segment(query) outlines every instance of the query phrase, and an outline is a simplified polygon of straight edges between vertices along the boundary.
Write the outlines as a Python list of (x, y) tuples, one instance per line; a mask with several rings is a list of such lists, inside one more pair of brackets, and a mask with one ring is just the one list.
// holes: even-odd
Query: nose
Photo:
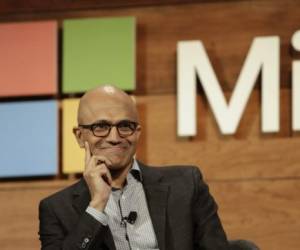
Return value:
[(107, 135), (106, 140), (111, 143), (115, 144), (120, 142), (121, 141), (121, 137), (120, 137), (118, 132), (116, 126), (112, 126), (109, 134)]

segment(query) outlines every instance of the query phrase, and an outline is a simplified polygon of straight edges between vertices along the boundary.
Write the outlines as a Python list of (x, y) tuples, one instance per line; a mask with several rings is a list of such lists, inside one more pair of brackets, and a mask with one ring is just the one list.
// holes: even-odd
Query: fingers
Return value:
[(105, 166), (107, 170), (105, 173), (105, 175), (103, 175), (104, 179), (108, 185), (109, 184), (111, 187), (112, 183), (112, 179), (110, 171), (108, 170), (106, 166)]
[(85, 167), (87, 167), (91, 157), (92, 157), (90, 149), (89, 144), (86, 140), (84, 143), (85, 151)]
[(105, 164), (107, 168), (108, 167), (113, 163), (107, 158), (108, 157), (97, 155), (95, 155), (91, 157), (91, 161), (93, 159), (95, 166), (98, 165)]
[(90, 147), (88, 142), (86, 141), (84, 142), (85, 152), (85, 175), (96, 175), (100, 177), (101, 176), (104, 181), (109, 185), (113, 184), (112, 183), (112, 178), (109, 170), (110, 169), (106, 168), (112, 164), (110, 160), (103, 156), (92, 155)]
[(111, 186), (112, 182), (112, 178), (110, 172), (107, 167), (103, 164), (99, 166), (97, 166), (97, 168), (99, 167), (100, 169), (99, 168), (99, 173), (103, 180), (110, 186)]
[(111, 185), (112, 181), (111, 173), (110, 172), (108, 168), (111, 164), (111, 161), (106, 158), (107, 157), (101, 156), (92, 156), (91, 161), (93, 161), (93, 169), (101, 169), (100, 173), (102, 177), (103, 177), (107, 184)]
[(112, 178), (109, 170), (106, 166), (105, 164), (101, 164), (89, 169), (89, 170), (84, 172), (84, 176), (87, 178), (92, 179), (98, 180), (96, 181), (103, 180), (107, 185), (111, 186), (112, 182)]

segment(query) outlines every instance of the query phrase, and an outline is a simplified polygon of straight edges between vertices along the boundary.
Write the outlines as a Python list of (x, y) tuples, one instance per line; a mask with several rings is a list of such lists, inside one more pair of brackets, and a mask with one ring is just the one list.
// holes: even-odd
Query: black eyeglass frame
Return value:
[[(100, 121), (98, 121), (94, 123), (90, 124), (79, 124), (78, 127), (81, 127), (85, 129), (89, 129), (93, 134), (94, 136), (102, 138), (102, 137), (106, 137), (110, 134), (112, 127), (116, 127), (118, 134), (120, 137), (125, 138), (134, 134), (137, 129), (137, 128), (139, 125), (139, 123), (134, 121), (128, 120), (122, 120), (116, 123), (112, 123), (108, 121), (104, 120)], [(120, 125), (125, 122), (126, 122), (132, 125), (131, 132), (131, 133), (124, 135), (121, 131), (120, 133), (118, 125), (119, 127)], [(101, 135), (101, 136), (95, 134), (95, 129), (101, 124), (109, 125), (110, 126), (105, 135)]]

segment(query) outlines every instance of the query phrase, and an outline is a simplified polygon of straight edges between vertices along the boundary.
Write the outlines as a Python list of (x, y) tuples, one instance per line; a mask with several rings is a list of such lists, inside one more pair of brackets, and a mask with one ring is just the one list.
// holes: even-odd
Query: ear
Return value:
[(82, 131), (80, 128), (76, 127), (74, 127), (73, 130), (73, 134), (74, 134), (78, 144), (80, 147), (80, 148), (84, 148), (85, 146), (84, 147), (84, 142), (83, 138)]

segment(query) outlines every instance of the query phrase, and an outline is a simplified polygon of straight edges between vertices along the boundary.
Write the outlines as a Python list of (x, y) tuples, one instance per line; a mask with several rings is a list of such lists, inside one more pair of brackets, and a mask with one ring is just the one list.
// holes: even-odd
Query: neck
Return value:
[(127, 166), (123, 168), (110, 170), (110, 171), (112, 178), (112, 187), (119, 189), (123, 188), (125, 184), (128, 173), (132, 166), (133, 162), (132, 160)]

